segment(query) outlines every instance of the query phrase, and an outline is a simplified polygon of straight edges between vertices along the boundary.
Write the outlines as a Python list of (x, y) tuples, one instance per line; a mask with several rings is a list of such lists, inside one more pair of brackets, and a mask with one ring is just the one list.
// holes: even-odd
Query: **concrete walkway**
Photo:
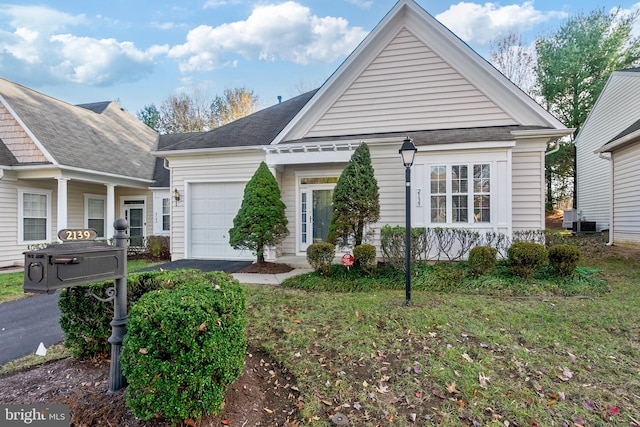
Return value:
[[(35, 352), (41, 342), (47, 347), (64, 341), (64, 335), (59, 325), (60, 313), (58, 306), (59, 291), (52, 294), (42, 294), (0, 304), (0, 365)], [(233, 273), (252, 262), (196, 260), (182, 260), (171, 263), (161, 264), (145, 270), (157, 270), (161, 268), (168, 270), (173, 270), (187, 268), (195, 268), (204, 271), (223, 271), (230, 272), (240, 283), (248, 284), (279, 285), (286, 278), (313, 271), (307, 268), (297, 268), (287, 273), (273, 275), (269, 274), (257, 274)]]

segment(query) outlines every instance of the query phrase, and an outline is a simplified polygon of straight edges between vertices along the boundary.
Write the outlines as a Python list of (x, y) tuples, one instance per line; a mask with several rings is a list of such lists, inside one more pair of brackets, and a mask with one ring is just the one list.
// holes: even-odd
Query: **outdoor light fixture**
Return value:
[(408, 136), (403, 142), (403, 144), (399, 151), (405, 168), (406, 205), (405, 209), (406, 213), (406, 222), (405, 227), (406, 231), (405, 240), (405, 280), (406, 302), (407, 307), (411, 305), (411, 200), (411, 174), (410, 169), (413, 164), (417, 150), (411, 139)]
[(176, 187), (173, 193), (173, 197), (176, 203), (180, 201), (181, 197), (180, 193), (179, 192)]

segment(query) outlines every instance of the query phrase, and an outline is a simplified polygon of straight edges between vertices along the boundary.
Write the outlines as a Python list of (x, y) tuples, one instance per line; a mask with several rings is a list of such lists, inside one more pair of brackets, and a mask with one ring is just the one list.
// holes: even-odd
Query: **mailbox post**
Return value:
[[(111, 322), (112, 330), (112, 334), (108, 340), (111, 344), (111, 352), (110, 375), (108, 394), (113, 393), (126, 385), (126, 380), (123, 375), (120, 360), (120, 355), (124, 336), (126, 333), (126, 325), (128, 320), (127, 311), (127, 280), (126, 274), (122, 277), (115, 278), (114, 312), (114, 316)], [(128, 227), (127, 221), (123, 219), (118, 219), (114, 222), (115, 234), (115, 247), (123, 249), (126, 254), (127, 238), (126, 231)], [(124, 257), (124, 269), (126, 273), (126, 255)]]

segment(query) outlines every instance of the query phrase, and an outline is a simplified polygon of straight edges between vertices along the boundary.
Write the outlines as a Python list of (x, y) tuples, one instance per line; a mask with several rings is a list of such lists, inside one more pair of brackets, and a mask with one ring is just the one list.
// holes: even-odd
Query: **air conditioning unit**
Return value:
[(565, 229), (572, 229), (573, 223), (577, 221), (578, 217), (578, 214), (576, 209), (565, 209), (563, 212), (563, 218), (562, 227)]

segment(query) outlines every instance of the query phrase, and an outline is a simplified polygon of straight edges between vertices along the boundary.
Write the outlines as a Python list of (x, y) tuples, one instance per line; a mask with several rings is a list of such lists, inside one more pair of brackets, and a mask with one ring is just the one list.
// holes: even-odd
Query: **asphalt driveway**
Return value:
[[(52, 294), (43, 294), (4, 303), (0, 304), (0, 365), (35, 352), (41, 341), (46, 347), (64, 341), (64, 335), (59, 325), (60, 311), (57, 304), (60, 292), (56, 292)], [(198, 269), (204, 272), (217, 271), (223, 271), (233, 273), (252, 263), (251, 261), (201, 260), (184, 260), (165, 263), (138, 271), (168, 270), (189, 269)]]

